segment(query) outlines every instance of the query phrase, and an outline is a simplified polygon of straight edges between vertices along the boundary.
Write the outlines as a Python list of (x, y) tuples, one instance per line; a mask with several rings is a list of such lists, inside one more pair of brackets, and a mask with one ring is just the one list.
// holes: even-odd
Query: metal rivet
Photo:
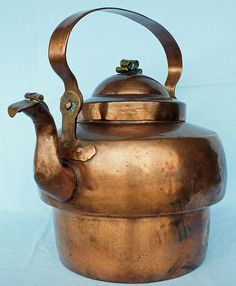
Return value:
[(72, 103), (69, 99), (66, 103), (66, 109), (70, 109), (72, 107)]
[(83, 149), (79, 146), (78, 145), (75, 149), (76, 152), (78, 153), (82, 153)]

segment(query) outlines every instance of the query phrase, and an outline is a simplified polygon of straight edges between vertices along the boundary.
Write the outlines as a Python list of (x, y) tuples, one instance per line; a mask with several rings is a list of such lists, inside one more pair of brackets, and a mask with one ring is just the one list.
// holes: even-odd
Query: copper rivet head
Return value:
[(72, 103), (69, 99), (66, 103), (66, 109), (70, 109), (72, 107)]
[(75, 149), (76, 152), (78, 153), (82, 153), (83, 149), (79, 146), (78, 145)]

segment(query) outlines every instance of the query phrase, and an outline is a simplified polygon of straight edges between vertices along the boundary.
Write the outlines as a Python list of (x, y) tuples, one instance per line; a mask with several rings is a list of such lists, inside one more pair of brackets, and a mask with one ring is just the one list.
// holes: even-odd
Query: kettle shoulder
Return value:
[(77, 129), (80, 140), (88, 141), (96, 146), (96, 155), (86, 162), (73, 161), (74, 166), (79, 170), (80, 174), (79, 188), (68, 207), (82, 212), (89, 213), (116, 215), (138, 215), (148, 215), (168, 213), (199, 209), (214, 204), (222, 199), (225, 193), (226, 175), (226, 163), (223, 148), (219, 138), (215, 132), (183, 122), (184, 123), (146, 124), (99, 124), (85, 123), (79, 124)]
[(150, 123), (148, 122), (140, 123), (88, 123), (83, 122), (77, 124), (77, 137), (79, 140), (90, 141), (109, 141), (144, 140), (158, 140), (188, 138), (197, 138), (218, 137), (215, 132), (189, 123), (183, 122), (162, 122)]
[[(220, 177), (226, 177), (226, 162), (224, 150), (219, 137), (215, 132), (188, 123), (182, 122), (183, 123), (139, 124), (133, 124), (126, 125), (116, 124), (97, 124), (85, 125), (81, 124), (79, 132), (81, 140), (90, 141), (96, 146), (97, 152), (91, 161), (87, 166), (87, 168), (99, 166), (102, 170), (103, 173), (112, 173), (119, 169), (123, 172), (132, 170), (134, 174), (138, 169), (142, 173), (151, 173), (155, 174), (160, 172), (164, 174), (167, 170), (171, 169), (175, 178), (179, 173), (183, 177), (188, 176), (192, 172), (201, 173), (204, 178), (209, 176), (213, 181), (218, 173)], [(148, 180), (150, 180), (150, 176), (147, 176)], [(102, 164), (105, 168), (101, 168)]]
[[(130, 170), (131, 166), (135, 171), (139, 166), (141, 171), (153, 172), (158, 169), (172, 168), (176, 176), (179, 173), (188, 175), (189, 171), (203, 168), (208, 174), (221, 172), (226, 173), (226, 162), (224, 150), (219, 137), (215, 132), (188, 123), (182, 122), (183, 123), (139, 124), (80, 124), (79, 131), (80, 139), (91, 142), (96, 146), (97, 152), (87, 167), (92, 166), (101, 166), (106, 162), (103, 172), (110, 172), (118, 166), (125, 171), (125, 166)], [(110, 166), (108, 171), (106, 166)]]

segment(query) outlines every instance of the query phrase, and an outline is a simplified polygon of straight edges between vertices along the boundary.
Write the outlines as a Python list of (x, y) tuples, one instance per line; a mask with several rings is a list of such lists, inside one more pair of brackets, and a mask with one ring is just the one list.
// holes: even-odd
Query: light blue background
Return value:
[[(9, 0), (0, 2), (0, 32), (1, 36), (0, 51), (0, 150), (0, 286), (37, 286), (114, 285), (89, 279), (77, 275), (62, 266), (57, 256), (54, 240), (51, 209), (39, 200), (35, 183), (33, 179), (33, 159), (35, 136), (32, 122), (22, 114), (12, 120), (7, 116), (6, 109), (9, 104), (22, 99), (25, 91), (36, 91), (45, 95), (45, 99), (60, 127), (59, 99), (63, 92), (63, 84), (52, 70), (47, 59), (47, 48), (50, 35), (58, 23), (66, 17), (80, 10), (104, 6), (114, 6), (130, 9), (146, 15), (161, 23), (174, 35), (182, 51), (184, 62), (184, 71), (176, 92), (178, 98), (187, 103), (187, 121), (214, 130), (220, 135), (226, 152), (228, 167), (228, 179), (227, 194), (224, 200), (212, 208), (212, 220), (208, 253), (204, 264), (189, 275), (169, 281), (157, 283), (152, 285), (210, 286), (236, 285), (236, 213), (235, 209), (236, 163), (236, 109), (236, 2), (232, 0), (219, 1), (215, 0), (171, 0), (120, 1), (42, 0), (38, 1), (30, 0)], [(69, 59), (73, 70), (78, 77), (79, 84), (85, 96), (89, 96), (100, 81), (114, 73), (114, 69), (121, 58), (130, 58), (139, 59), (145, 74), (153, 77), (163, 83), (167, 70), (164, 53), (152, 34), (136, 24), (121, 17), (102, 13), (97, 13), (86, 18), (73, 33), (69, 47)]]

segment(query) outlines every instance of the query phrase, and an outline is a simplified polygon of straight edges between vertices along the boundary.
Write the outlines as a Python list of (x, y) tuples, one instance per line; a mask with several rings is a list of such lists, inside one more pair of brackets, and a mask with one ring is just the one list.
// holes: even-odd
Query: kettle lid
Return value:
[(171, 97), (165, 87), (157, 81), (152, 78), (142, 74), (142, 70), (138, 68), (139, 64), (137, 60), (121, 60), (120, 67), (116, 67), (117, 74), (106, 79), (99, 84), (94, 91), (91, 97), (85, 100), (83, 107), (78, 117), (78, 121), (124, 121), (185, 121), (185, 104)]

